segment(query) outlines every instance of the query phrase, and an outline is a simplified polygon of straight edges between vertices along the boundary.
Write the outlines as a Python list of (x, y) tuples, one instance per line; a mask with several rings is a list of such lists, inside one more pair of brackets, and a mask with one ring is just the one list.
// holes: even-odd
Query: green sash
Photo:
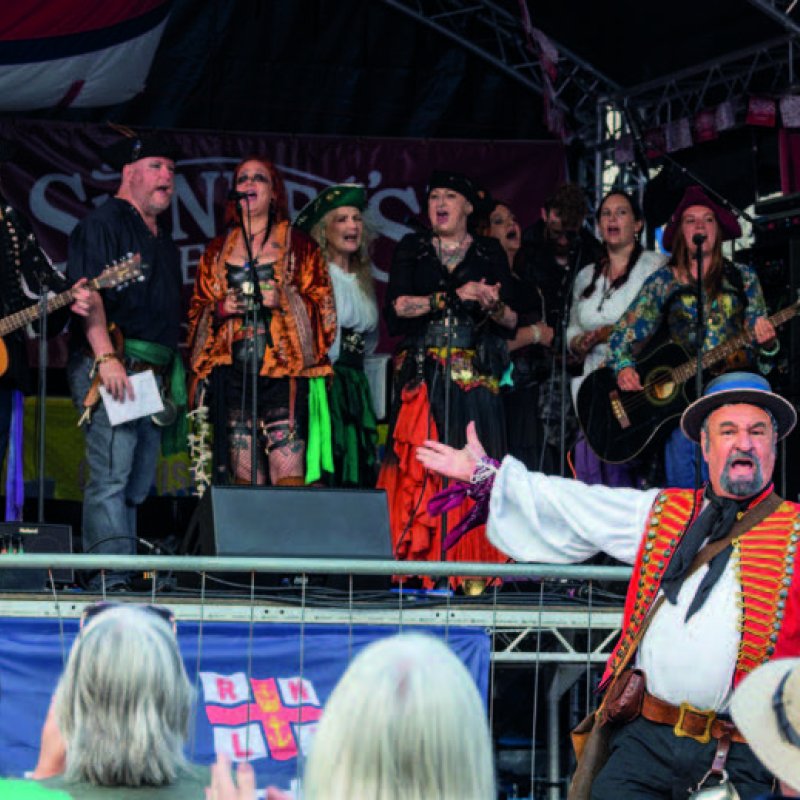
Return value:
[(169, 385), (171, 398), (176, 405), (177, 415), (175, 422), (162, 431), (161, 447), (162, 455), (167, 456), (186, 451), (188, 430), (187, 415), (188, 400), (183, 362), (178, 352), (158, 343), (134, 339), (126, 339), (124, 343), (124, 352), (127, 357), (152, 364), (169, 368)]
[(314, 377), (309, 379), (309, 392), (308, 405), (309, 409), (308, 432), (306, 447), (306, 484), (311, 484), (320, 479), (322, 471), (334, 473), (333, 461), (330, 413), (324, 377)]

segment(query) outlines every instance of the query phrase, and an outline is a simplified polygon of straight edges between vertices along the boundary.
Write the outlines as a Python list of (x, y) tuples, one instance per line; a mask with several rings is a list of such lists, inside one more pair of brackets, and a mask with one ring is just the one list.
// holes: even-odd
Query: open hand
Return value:
[(474, 422), (470, 422), (466, 428), (467, 442), (465, 447), (460, 450), (434, 440), (427, 440), (417, 449), (416, 458), (429, 470), (449, 478), (465, 482), (469, 482), (479, 460), (487, 454), (478, 439)]

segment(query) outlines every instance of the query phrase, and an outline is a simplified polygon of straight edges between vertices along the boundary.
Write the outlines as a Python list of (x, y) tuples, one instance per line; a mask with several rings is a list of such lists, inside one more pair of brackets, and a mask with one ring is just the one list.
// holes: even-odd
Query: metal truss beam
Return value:
[[(551, 93), (546, 85), (549, 80), (543, 73), (537, 54), (533, 52), (519, 15), (490, 0), (381, 0), (385, 4), (445, 36), (470, 52), (478, 56), (535, 93), (544, 97)], [(574, 131), (583, 142), (593, 142), (596, 136), (596, 97), (619, 94), (621, 87), (559, 43), (552, 42), (559, 52), (558, 74), (552, 85), (551, 101), (563, 112)]]
[(782, 36), (730, 54), (625, 90), (621, 95), (608, 98), (611, 105), (620, 108), (625, 104), (637, 113), (640, 123), (647, 127), (662, 124), (695, 114), (703, 109), (737, 97), (748, 91), (757, 79), (759, 92), (776, 93), (787, 90), (793, 84), (794, 74), (795, 42), (793, 36)]
[(747, 0), (750, 4), (762, 11), (771, 18), (786, 29), (790, 33), (795, 36), (800, 36), (800, 26), (789, 15), (796, 5), (796, 0)]
[[(481, 627), (493, 633), (493, 660), (502, 665), (546, 664), (594, 665), (605, 663), (610, 655), (611, 646), (619, 634), (622, 616), (620, 609), (568, 608), (537, 606), (461, 606), (445, 604), (423, 608), (404, 608), (400, 606), (364, 607), (361, 603), (321, 606), (259, 601), (251, 604), (240, 600), (210, 600), (200, 603), (198, 598), (182, 598), (175, 596), (159, 596), (158, 602), (171, 608), (178, 621), (230, 622), (262, 624), (319, 624), (360, 626), (365, 625), (387, 625), (398, 628), (429, 627)], [(76, 618), (96, 599), (63, 595), (60, 600), (0, 596), (0, 617)]]

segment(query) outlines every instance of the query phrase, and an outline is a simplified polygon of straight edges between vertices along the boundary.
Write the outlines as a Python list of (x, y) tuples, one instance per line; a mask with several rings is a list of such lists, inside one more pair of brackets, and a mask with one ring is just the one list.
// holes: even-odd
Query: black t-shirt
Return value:
[[(486, 315), (475, 301), (459, 302), (454, 294), (456, 289), (466, 283), (483, 279), (489, 284), (500, 284), (500, 297), (505, 301), (509, 300), (511, 277), (506, 256), (499, 242), (492, 238), (475, 236), (462, 261), (450, 273), (441, 263), (432, 244), (432, 233), (409, 233), (398, 243), (393, 258), (386, 295), (385, 314), (390, 335), (410, 335), (423, 331), (431, 320), (442, 316), (442, 311), (413, 318), (399, 318), (394, 310), (393, 301), (402, 295), (423, 296), (439, 292), (446, 292), (459, 312), (473, 318), (474, 323), (485, 322)], [(514, 333), (491, 321), (488, 328), (506, 339)]]
[[(117, 289), (104, 290), (102, 294), (108, 323), (115, 323), (126, 338), (139, 339), (177, 348), (179, 340), (181, 316), (181, 276), (178, 250), (170, 235), (159, 226), (158, 236), (152, 233), (136, 209), (125, 200), (111, 198), (105, 204), (89, 213), (76, 227), (70, 236), (67, 275), (73, 281), (82, 277), (95, 278), (114, 261), (136, 253), (141, 254), (144, 279)], [(85, 342), (81, 326), (73, 325), (72, 348), (83, 346)]]

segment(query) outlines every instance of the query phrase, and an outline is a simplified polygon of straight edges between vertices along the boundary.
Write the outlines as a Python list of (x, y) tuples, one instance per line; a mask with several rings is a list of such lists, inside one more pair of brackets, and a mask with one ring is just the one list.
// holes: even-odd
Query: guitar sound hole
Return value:
[(645, 384), (648, 397), (650, 401), (656, 404), (665, 404), (670, 402), (674, 397), (677, 390), (677, 386), (669, 371), (659, 370), (648, 376)]

